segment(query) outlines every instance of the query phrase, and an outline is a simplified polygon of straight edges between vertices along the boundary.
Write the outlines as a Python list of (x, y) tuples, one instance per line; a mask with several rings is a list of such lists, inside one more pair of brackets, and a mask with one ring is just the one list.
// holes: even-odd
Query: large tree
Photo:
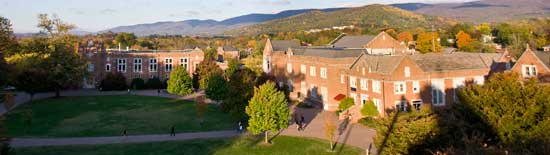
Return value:
[(465, 51), (471, 51), (473, 50), (473, 46), (471, 44), (473, 40), (472, 39), (469, 34), (463, 31), (459, 31), (456, 35), (456, 45), (458, 49)]
[(0, 16), (0, 52), (4, 52), (5, 54), (9, 54), (15, 51), (12, 50), (15, 50), (15, 47), (17, 43), (13, 34), (13, 31), (11, 27), (12, 26), (10, 21), (6, 18)]
[(193, 89), (193, 86), (192, 79), (189, 75), (186, 70), (186, 68), (179, 66), (175, 67), (170, 74), (170, 78), (167, 83), (168, 84), (167, 89), (168, 92), (174, 94), (180, 95), (184, 95), (191, 94)]
[(411, 32), (406, 31), (399, 33), (397, 36), (397, 40), (407, 43), (411, 41), (413, 41), (413, 36)]
[(238, 119), (245, 119), (246, 115), (245, 111), (245, 107), (248, 105), (248, 101), (251, 99), (254, 94), (254, 87), (256, 84), (256, 77), (254, 72), (249, 69), (244, 69), (238, 71), (232, 75), (229, 79), (228, 84), (229, 90), (226, 97), (221, 105), (223, 111), (230, 113), (233, 118)]
[(64, 22), (55, 15), (51, 18), (46, 14), (40, 14), (38, 27), (44, 32), (47, 32), (48, 36), (48, 45), (47, 52), (48, 56), (46, 60), (47, 64), (48, 74), (47, 78), (53, 90), (55, 90), (56, 97), (60, 97), (60, 91), (65, 88), (72, 87), (76, 87), (80, 86), (86, 74), (86, 62), (78, 54), (73, 45), (76, 43), (76, 38), (69, 33), (70, 30), (75, 28), (75, 26)]
[(121, 48), (131, 47), (137, 43), (137, 38), (134, 34), (134, 33), (121, 32), (117, 34), (114, 40), (115, 40), (115, 43), (120, 45)]
[(216, 75), (223, 76), (223, 72), (216, 63), (212, 61), (205, 60), (198, 64), (197, 71), (199, 79), (199, 84), (201, 89), (206, 89), (208, 82), (208, 81), (212, 76)]
[(246, 108), (246, 112), (249, 117), (248, 125), (249, 125), (247, 129), (254, 134), (259, 134), (263, 132), (265, 137), (264, 142), (268, 144), (268, 131), (277, 132), (277, 131), (288, 127), (289, 123), (290, 116), (290, 112), (287, 104), (287, 100), (283, 92), (277, 90), (274, 82), (268, 82), (254, 89), (254, 95)]

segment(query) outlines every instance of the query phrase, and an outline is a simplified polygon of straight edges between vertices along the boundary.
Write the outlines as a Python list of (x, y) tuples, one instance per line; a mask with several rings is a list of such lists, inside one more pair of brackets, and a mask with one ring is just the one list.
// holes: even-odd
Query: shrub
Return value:
[(359, 123), (370, 128), (373, 128), (374, 129), (378, 127), (378, 123), (376, 119), (372, 117), (366, 117), (361, 119), (357, 122)]
[(168, 84), (167, 89), (168, 92), (172, 94), (183, 95), (191, 94), (192, 92), (192, 80), (191, 78), (185, 69), (185, 68), (177, 66), (170, 74), (170, 78), (167, 83)]
[(131, 87), (133, 89), (145, 89), (145, 81), (143, 79), (139, 78), (134, 78), (131, 82), (130, 88)]
[(348, 109), (349, 108), (354, 105), (354, 100), (355, 99), (349, 97), (342, 99), (340, 102), (339, 107), (338, 105), (338, 110), (341, 112)]
[(361, 114), (364, 116), (368, 117), (377, 116), (379, 113), (376, 106), (375, 106), (374, 102), (373, 102), (369, 100), (369, 101), (366, 102), (363, 106), (361, 110)]
[(123, 73), (108, 73), (101, 82), (100, 85), (100, 90), (106, 91), (115, 90), (123, 90), (127, 89), (126, 78), (121, 74)]
[(152, 78), (148, 79), (147, 84), (146, 82), (146, 87), (150, 89), (160, 89), (162, 86), (160, 79), (157, 77)]

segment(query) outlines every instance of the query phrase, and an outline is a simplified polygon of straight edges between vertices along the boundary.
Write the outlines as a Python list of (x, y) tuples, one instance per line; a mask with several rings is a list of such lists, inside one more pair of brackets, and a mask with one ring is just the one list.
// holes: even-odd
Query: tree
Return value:
[(334, 145), (335, 133), (336, 127), (334, 123), (330, 118), (326, 112), (324, 115), (324, 126), (325, 136), (328, 140), (330, 143), (330, 150), (332, 150), (334, 149)]
[(52, 87), (55, 91), (56, 97), (60, 97), (60, 90), (69, 87), (79, 86), (82, 82), (82, 80), (86, 75), (86, 66), (85, 62), (77, 53), (74, 49), (74, 44), (76, 43), (76, 39), (69, 32), (70, 30), (75, 28), (75, 26), (62, 21), (54, 15), (52, 19), (49, 18), (47, 14), (40, 14), (38, 27), (43, 31), (48, 32), (48, 43), (47, 54), (49, 55), (46, 60), (47, 64), (48, 74), (47, 78)]
[(174, 68), (170, 74), (170, 78), (167, 83), (168, 83), (167, 90), (170, 93), (180, 95), (185, 95), (190, 94), (194, 91), (192, 90), (193, 86), (192, 79), (189, 75), (186, 70), (186, 68), (179, 66), (178, 66)]
[(264, 142), (268, 144), (268, 131), (274, 132), (288, 127), (288, 122), (290, 118), (290, 113), (284, 93), (277, 90), (274, 83), (270, 81), (254, 89), (254, 95), (246, 108), (246, 114), (250, 117), (247, 128), (251, 133), (256, 134), (263, 132), (265, 137)]
[(469, 34), (468, 34), (463, 31), (459, 31), (456, 35), (456, 45), (458, 49), (465, 51), (473, 51), (473, 46), (471, 44), (473, 40), (472, 39)]
[(145, 88), (145, 81), (143, 79), (139, 78), (136, 78), (132, 79), (130, 87), (133, 89), (138, 89), (136, 90), (143, 89)]
[(245, 109), (248, 104), (248, 102), (254, 94), (254, 88), (256, 84), (256, 77), (254, 72), (248, 69), (244, 69), (238, 71), (232, 75), (229, 79), (228, 83), (228, 87), (230, 91), (228, 91), (226, 97), (221, 105), (222, 111), (230, 113), (232, 117), (239, 120), (246, 119)]
[(439, 38), (438, 33), (434, 32), (426, 32), (418, 34), (418, 35), (416, 43), (416, 48), (419, 52), (424, 53), (436, 53), (441, 51), (441, 46), (438, 40), (439, 40)]
[(209, 47), (205, 49), (204, 54), (204, 61), (213, 61), (217, 59), (217, 50), (215, 48), (211, 48)]
[(216, 101), (220, 101), (224, 99), (225, 99), (226, 95), (229, 90), (227, 85), (227, 81), (222, 76), (218, 75), (213, 75), (208, 81), (205, 91), (206, 96), (211, 99)]
[(239, 60), (235, 59), (229, 59), (228, 64), (228, 66), (226, 70), (225, 71), (225, 75), (227, 79), (228, 77), (228, 79), (235, 73), (239, 70)]
[(25, 92), (30, 95), (31, 102), (35, 93), (49, 90), (51, 85), (46, 78), (49, 74), (45, 64), (45, 59), (48, 58), (44, 55), (38, 54), (16, 54), (11, 56), (7, 58), (9, 64), (13, 64), (14, 70), (12, 74), (10, 74), (10, 79), (9, 83), (13, 84), (17, 89)]
[(473, 85), (466, 87), (458, 93), (461, 103), (473, 110), (469, 115), (475, 115), (480, 117), (481, 121), (487, 123), (496, 134), (495, 139), (499, 140), (501, 145), (509, 147), (514, 154), (545, 154), (543, 147), (550, 148), (550, 125), (550, 110), (547, 109), (550, 107), (550, 87), (543, 85), (539, 85), (534, 79), (524, 82), (518, 81), (520, 75), (508, 73), (500, 73), (492, 76), (483, 86)]
[(402, 42), (409, 43), (407, 42), (413, 41), (413, 37), (412, 33), (408, 31), (406, 31), (399, 33), (397, 36), (397, 40)]
[(10, 54), (13, 53), (17, 44), (16, 39), (15, 41), (15, 36), (13, 35), (13, 31), (11, 27), (12, 26), (10, 21), (6, 18), (0, 16), (0, 52), (3, 52), (8, 55), (12, 55)]
[(370, 117), (378, 116), (379, 113), (376, 106), (375, 105), (373, 101), (370, 100), (366, 102), (363, 106), (361, 110), (361, 113), (363, 116)]
[(115, 43), (120, 44), (121, 48), (130, 47), (131, 47), (137, 43), (136, 37), (137, 38), (134, 34), (134, 33), (121, 32), (117, 34), (115, 38)]
[(199, 76), (199, 84), (201, 89), (206, 89), (207, 87), (208, 81), (212, 76), (217, 75), (222, 76), (223, 74), (223, 70), (220, 69), (218, 65), (214, 62), (205, 60), (206, 61), (202, 61), (197, 67), (197, 72)]

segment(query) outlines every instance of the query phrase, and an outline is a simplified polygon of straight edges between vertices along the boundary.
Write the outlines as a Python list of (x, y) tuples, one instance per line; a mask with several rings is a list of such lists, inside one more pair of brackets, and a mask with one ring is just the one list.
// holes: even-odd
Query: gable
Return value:
[[(542, 62), (535, 52), (530, 50), (526, 50), (515, 63), (511, 70), (514, 72), (521, 73), (522, 69), (522, 65), (536, 65), (538, 69), (539, 68), (545, 68), (543, 69), (547, 72), (550, 71), (547, 65), (545, 65), (543, 61)], [(540, 72), (540, 69), (539, 70)]]

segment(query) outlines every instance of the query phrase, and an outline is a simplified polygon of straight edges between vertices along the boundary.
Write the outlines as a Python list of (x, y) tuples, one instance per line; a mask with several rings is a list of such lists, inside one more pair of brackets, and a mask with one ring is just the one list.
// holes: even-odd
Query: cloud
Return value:
[(100, 13), (105, 14), (112, 14), (116, 12), (116, 10), (112, 9), (111, 9), (107, 8), (109, 9), (104, 9), (100, 11)]

